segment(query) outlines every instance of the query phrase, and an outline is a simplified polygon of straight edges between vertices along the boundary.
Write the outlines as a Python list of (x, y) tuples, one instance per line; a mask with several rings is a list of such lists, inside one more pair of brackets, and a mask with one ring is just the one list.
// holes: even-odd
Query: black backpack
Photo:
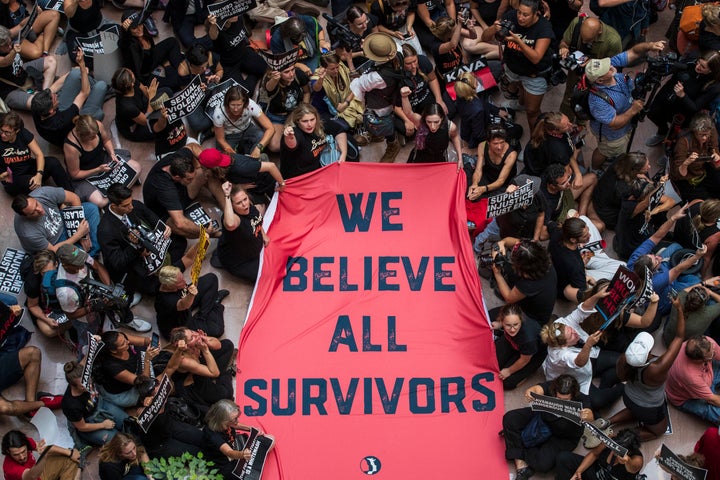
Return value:
[(592, 113), (590, 112), (589, 105), (589, 98), (591, 94), (599, 97), (609, 104), (614, 107), (614, 102), (610, 96), (605, 92), (599, 89), (588, 82), (584, 73), (579, 82), (575, 86), (571, 98), (571, 104), (577, 118), (583, 121), (593, 119)]

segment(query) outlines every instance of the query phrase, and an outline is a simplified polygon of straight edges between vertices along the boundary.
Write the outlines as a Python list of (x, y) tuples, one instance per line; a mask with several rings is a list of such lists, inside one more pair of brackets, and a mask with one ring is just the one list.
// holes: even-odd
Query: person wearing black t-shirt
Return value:
[(213, 44), (213, 51), (218, 53), (225, 70), (225, 76), (233, 79), (246, 88), (248, 92), (253, 92), (259, 79), (264, 75), (267, 68), (267, 64), (260, 55), (250, 45), (250, 38), (239, 15), (226, 19), (221, 30), (217, 24), (217, 16), (209, 15), (207, 19), (207, 27), (208, 35)]
[[(546, 324), (552, 313), (555, 303), (555, 288), (557, 281), (557, 276), (546, 249), (537, 242), (531, 240), (508, 237), (497, 243), (492, 252), (493, 258), (500, 254), (510, 259), (510, 268), (503, 270), (494, 262), (492, 268), (498, 291), (503, 300), (508, 303), (518, 303), (528, 317), (540, 325)], [(506, 250), (510, 250), (509, 256)]]
[[(539, 12), (539, 2), (535, 0), (521, 0), (518, 9), (505, 12), (502, 19), (512, 23), (510, 34), (505, 39), (505, 47), (503, 55), (504, 69), (503, 90), (507, 98), (520, 98), (526, 109), (529, 127), (534, 128), (540, 109), (543, 97), (548, 88), (546, 76), (552, 67), (552, 50), (550, 46), (555, 37), (551, 23)], [(500, 28), (500, 22), (496, 21), (494, 25), (483, 31), (481, 37), (482, 41), (491, 41)]]
[(275, 133), (268, 147), (271, 152), (280, 152), (280, 144), (286, 121), (291, 112), (303, 103), (308, 103), (310, 99), (309, 77), (303, 70), (293, 65), (282, 71), (271, 71), (266, 75), (264, 87), (269, 98), (266, 110), (266, 114), (273, 124)]
[(516, 304), (507, 304), (488, 313), (497, 320), (492, 321), (493, 330), (502, 332), (495, 341), (496, 354), (500, 370), (499, 377), (503, 382), (504, 390), (510, 390), (516, 388), (518, 384), (531, 375), (541, 366), (547, 354), (547, 348), (541, 341), (539, 336), (540, 326), (535, 321), (524, 321), (522, 309)]
[(69, 176), (57, 158), (44, 155), (32, 133), (24, 127), (24, 123), (18, 113), (11, 111), (3, 116), (0, 120), (0, 158), (2, 162), (0, 166), (0, 179), (6, 192), (13, 196), (20, 194), (28, 194), (40, 186), (51, 177), (56, 185), (66, 190), (73, 191)]
[(572, 302), (579, 302), (582, 294), (587, 288), (585, 268), (584, 262), (579, 250), (580, 245), (588, 242), (590, 238), (589, 228), (581, 218), (572, 217), (565, 220), (560, 228), (552, 229), (550, 233), (550, 240), (548, 247), (557, 276), (557, 298), (564, 298)]
[(263, 216), (251, 202), (245, 190), (239, 186), (227, 182), (222, 186), (225, 194), (225, 201), (223, 213), (223, 232), (220, 238), (213, 261), (213, 266), (217, 263), (235, 276), (255, 283), (259, 267), (259, 259), (262, 248), (267, 245), (270, 241), (262, 226)]

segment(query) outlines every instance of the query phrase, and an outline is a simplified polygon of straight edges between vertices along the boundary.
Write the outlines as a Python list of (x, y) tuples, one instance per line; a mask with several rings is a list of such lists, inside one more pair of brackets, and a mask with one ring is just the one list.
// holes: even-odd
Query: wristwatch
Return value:
[(39, 174), (43, 175), (44, 174), (44, 170), (40, 169), (39, 171), (38, 169), (36, 173)]

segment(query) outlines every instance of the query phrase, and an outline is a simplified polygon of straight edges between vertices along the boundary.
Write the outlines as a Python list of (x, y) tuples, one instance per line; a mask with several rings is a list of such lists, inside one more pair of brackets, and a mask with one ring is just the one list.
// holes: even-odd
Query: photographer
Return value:
[[(579, 16), (570, 23), (565, 31), (559, 45), (558, 53), (568, 67), (565, 91), (561, 105), (560, 111), (571, 119), (575, 119), (575, 112), (571, 99), (575, 85), (580, 81), (587, 59), (611, 57), (622, 52), (622, 44), (620, 36), (614, 28), (604, 23), (597, 18)], [(583, 55), (586, 60), (568, 60), (573, 53)]]
[(649, 147), (658, 145), (664, 141), (674, 123), (674, 119), (678, 118), (678, 127), (687, 127), (694, 114), (702, 110), (709, 110), (711, 104), (720, 94), (720, 53), (714, 49), (702, 53), (698, 59), (694, 57), (682, 66), (686, 67), (674, 73), (671, 79), (665, 83), (658, 93), (648, 113), (648, 118), (658, 127), (657, 133), (646, 141), (645, 145)]
[(720, 185), (718, 170), (720, 166), (720, 155), (718, 151), (718, 134), (713, 120), (706, 112), (700, 112), (692, 118), (689, 127), (690, 131), (680, 138), (676, 143), (670, 168), (670, 177), (678, 192), (684, 201), (689, 201), (716, 197)]
[(587, 81), (605, 94), (612, 100), (612, 105), (600, 96), (592, 94), (588, 96), (588, 105), (593, 117), (590, 122), (591, 130), (598, 140), (598, 145), (592, 155), (592, 167), (599, 170), (606, 160), (615, 158), (627, 151), (633, 128), (632, 120), (644, 107), (644, 100), (633, 98), (634, 81), (617, 72), (616, 67), (625, 67), (650, 51), (661, 52), (665, 46), (665, 41), (641, 43), (626, 51), (609, 58), (593, 59), (588, 62), (585, 68), (585, 74)]
[(526, 109), (529, 126), (532, 130), (536, 124), (544, 94), (548, 89), (547, 76), (550, 72), (552, 61), (552, 52), (550, 45), (555, 38), (550, 22), (540, 13), (538, 0), (521, 0), (517, 10), (505, 12), (501, 21), (496, 21), (494, 25), (482, 32), (481, 41), (489, 41), (496, 38), (505, 44), (503, 59), (504, 63), (504, 71), (501, 80), (501, 88), (506, 98), (511, 99), (519, 98)]
[[(555, 302), (555, 286), (557, 282), (557, 276), (548, 252), (540, 243), (530, 240), (507, 237), (496, 244), (493, 248), (492, 256), (493, 260), (492, 267), (494, 277), (499, 294), (506, 303), (518, 303), (529, 319), (536, 321), (540, 325), (544, 325), (550, 318)], [(507, 257), (507, 249), (511, 249), (511, 254)], [(510, 265), (507, 269), (508, 258)]]

